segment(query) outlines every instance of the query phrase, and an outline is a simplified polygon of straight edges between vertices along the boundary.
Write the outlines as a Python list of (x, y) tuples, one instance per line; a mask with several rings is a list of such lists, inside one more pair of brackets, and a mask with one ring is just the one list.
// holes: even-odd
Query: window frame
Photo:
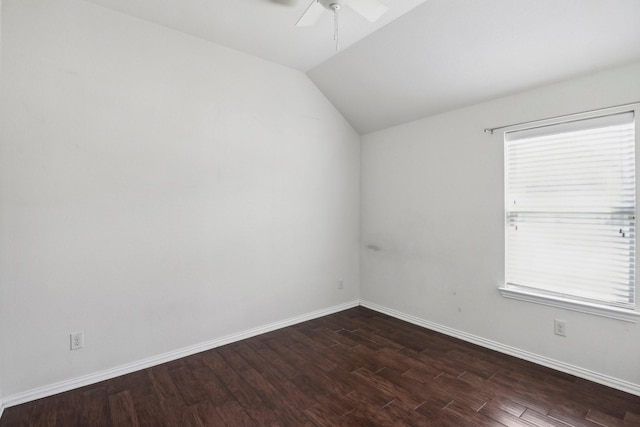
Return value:
[[(505, 242), (504, 253), (505, 263), (504, 267), (505, 279), (499, 288), (500, 294), (506, 298), (518, 300), (600, 316), (635, 323), (640, 319), (640, 313), (638, 309), (639, 302), (636, 298), (635, 308), (623, 308), (562, 296), (550, 295), (530, 289), (520, 289), (509, 287), (506, 281), (507, 237), (507, 221), (506, 208), (503, 204), (502, 212), (504, 224), (503, 228)], [(506, 149), (505, 134), (545, 126), (556, 125), (571, 122), (627, 112), (632, 112), (634, 117), (635, 160), (636, 176), (636, 209), (638, 209), (640, 172), (640, 121), (640, 104), (635, 104), (598, 110), (597, 111), (562, 116), (551, 119), (542, 120), (520, 124), (503, 128), (499, 134), (502, 136), (503, 149)], [(505, 156), (503, 167), (505, 175), (504, 180), (503, 203), (507, 194), (506, 180), (507, 166)], [(638, 284), (636, 280), (635, 287), (635, 295), (638, 296)], [(638, 239), (636, 239), (636, 254), (638, 245)], [(636, 264), (639, 257), (636, 256)]]

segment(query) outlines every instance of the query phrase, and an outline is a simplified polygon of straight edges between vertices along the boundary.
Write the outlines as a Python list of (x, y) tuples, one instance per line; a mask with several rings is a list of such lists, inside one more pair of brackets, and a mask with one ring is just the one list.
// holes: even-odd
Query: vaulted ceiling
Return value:
[(377, 23), (370, 23), (346, 7), (342, 9), (340, 17), (340, 51), (336, 52), (333, 37), (333, 18), (328, 11), (314, 27), (296, 27), (295, 23), (313, 0), (85, 0), (305, 72), (335, 105), (358, 132), (364, 134), (406, 122), (550, 83), (640, 60), (640, 0), (379, 0), (390, 9)]

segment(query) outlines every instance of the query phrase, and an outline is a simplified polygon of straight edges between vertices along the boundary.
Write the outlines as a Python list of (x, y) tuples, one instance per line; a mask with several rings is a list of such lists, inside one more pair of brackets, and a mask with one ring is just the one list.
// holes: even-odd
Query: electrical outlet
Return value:
[(566, 337), (566, 321), (562, 320), (554, 319), (554, 332), (556, 335)]
[(84, 348), (84, 334), (81, 330), (81, 332), (75, 332), (70, 334), (70, 350), (75, 350), (79, 349)]
[(343, 289), (344, 286), (343, 281), (341, 278), (338, 282), (338, 289)]

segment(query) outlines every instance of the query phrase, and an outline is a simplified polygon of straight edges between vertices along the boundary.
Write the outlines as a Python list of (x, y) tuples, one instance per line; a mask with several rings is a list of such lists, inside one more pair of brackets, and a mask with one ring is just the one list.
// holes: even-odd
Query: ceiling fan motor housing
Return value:
[(339, 9), (347, 2), (344, 0), (318, 0), (319, 3), (325, 8), (329, 10), (334, 11)]
[(304, 27), (313, 25), (318, 22), (325, 10), (333, 12), (336, 22), (338, 18), (338, 11), (345, 6), (347, 6), (370, 22), (374, 22), (382, 16), (389, 8), (378, 0), (311, 0), (311, 4), (299, 19), (295, 25)]

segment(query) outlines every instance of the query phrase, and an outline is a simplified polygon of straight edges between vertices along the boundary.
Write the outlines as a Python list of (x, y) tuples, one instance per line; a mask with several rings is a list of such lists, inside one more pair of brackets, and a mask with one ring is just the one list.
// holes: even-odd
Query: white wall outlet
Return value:
[(554, 332), (556, 335), (566, 337), (566, 321), (562, 320), (554, 319)]
[(81, 330), (80, 332), (75, 332), (70, 334), (70, 350), (75, 350), (79, 349), (84, 348), (84, 334)]
[(339, 289), (343, 289), (344, 286), (343, 279), (340, 279), (338, 282), (337, 288)]

